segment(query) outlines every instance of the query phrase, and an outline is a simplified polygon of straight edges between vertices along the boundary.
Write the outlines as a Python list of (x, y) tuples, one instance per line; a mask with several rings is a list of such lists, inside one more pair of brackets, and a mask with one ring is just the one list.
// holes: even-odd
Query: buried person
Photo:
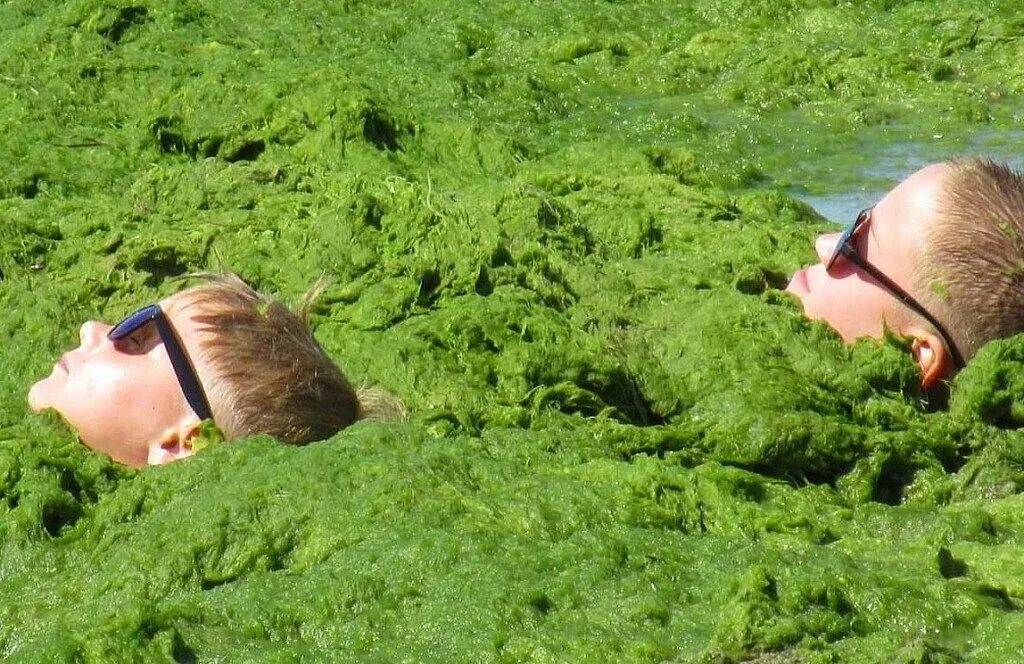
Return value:
[(821, 235), (815, 244), (821, 262), (795, 272), (786, 289), (800, 299), (807, 317), (828, 323), (849, 343), (860, 337), (881, 337), (886, 329), (911, 340), (910, 349), (921, 370), (923, 388), (935, 387), (958, 371), (988, 341), (1024, 332), (1024, 174), (986, 159), (947, 161), (927, 166), (904, 180), (873, 207), (862, 212), (844, 232)]
[(122, 463), (138, 467), (169, 462), (193, 454), (191, 442), (200, 431), (202, 421), (212, 419), (227, 439), (263, 433), (287, 443), (299, 445), (326, 438), (362, 418), (386, 421), (400, 419), (404, 413), (399, 401), (375, 389), (356, 390), (314, 339), (306, 323), (304, 307), (299, 316), (248, 286), (235, 275), (219, 275), (137, 311), (113, 327), (92, 320), (81, 325), (79, 347), (62, 355), (50, 375), (34, 384), (27, 397), (33, 410), (54, 409), (76, 429), (82, 442)]

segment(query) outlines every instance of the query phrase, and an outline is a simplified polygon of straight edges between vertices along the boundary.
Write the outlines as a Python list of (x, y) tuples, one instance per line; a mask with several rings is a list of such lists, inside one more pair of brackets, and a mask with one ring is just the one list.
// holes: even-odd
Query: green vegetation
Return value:
[[(930, 411), (917, 392), (917, 372), (898, 339), (847, 347), (778, 289), (811, 252), (822, 218), (785, 191), (849, 186), (894, 143), (914, 142), (923, 154), (945, 156), (978, 135), (1010, 136), (1023, 90), (1018, 2), (752, 0), (713, 2), (185, 1), (131, 4), (104, 0), (45, 3), (13, 0), (0, 4), (0, 217), (0, 335), (4, 340), (0, 427), (0, 652), (15, 661), (365, 661), (1006, 662), (1024, 649), (1024, 434), (1024, 339), (993, 343), (956, 379), (947, 411)], [(90, 317), (110, 320), (180, 287), (171, 277), (223, 267), (292, 303), (323, 273), (332, 283), (312, 314), (317, 336), (356, 382), (374, 382), (403, 397), (413, 416), (401, 426), (360, 423), (329, 440), (296, 449), (263, 437), (211, 446), (187, 461), (133, 473), (81, 447), (55, 417), (30, 415), (24, 396)]]

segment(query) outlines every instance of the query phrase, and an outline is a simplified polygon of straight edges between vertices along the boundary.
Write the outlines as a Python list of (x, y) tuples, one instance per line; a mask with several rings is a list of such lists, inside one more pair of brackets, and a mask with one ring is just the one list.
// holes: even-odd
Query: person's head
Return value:
[(821, 263), (796, 272), (786, 289), (802, 301), (807, 316), (827, 322), (848, 342), (864, 336), (880, 337), (885, 330), (911, 338), (911, 349), (922, 371), (922, 383), (926, 388), (951, 375), (987, 341), (1016, 334), (1024, 328), (1024, 178), (1012, 169), (984, 160), (962, 160), (929, 165), (900, 183), (866, 214), (841, 252), (841, 233), (822, 234), (815, 243)]
[(79, 347), (62, 355), (49, 376), (31, 386), (28, 402), (35, 411), (50, 408), (59, 412), (78, 432), (83, 443), (133, 467), (169, 461), (192, 454), (191, 441), (199, 432), (205, 401), (215, 423), (228, 439), (263, 433), (295, 445), (326, 438), (363, 417), (385, 419), (400, 416), (400, 403), (386, 399), (373, 401), (374, 390), (361, 404), (360, 396), (312, 336), (302, 310), (299, 315), (254, 290), (232, 275), (208, 277), (207, 282), (180, 292), (113, 327), (91, 320), (81, 326)]

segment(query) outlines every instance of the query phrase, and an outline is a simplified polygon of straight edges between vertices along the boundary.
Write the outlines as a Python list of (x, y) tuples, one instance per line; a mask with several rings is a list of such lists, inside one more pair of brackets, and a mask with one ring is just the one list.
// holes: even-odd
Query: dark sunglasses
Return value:
[(150, 322), (154, 322), (160, 338), (163, 343), (180, 386), (185, 397), (192, 409), (201, 420), (212, 419), (212, 414), (208, 400), (192, 364), (171, 325), (169, 320), (158, 304), (153, 304), (135, 311), (108, 331), (108, 338), (115, 341), (126, 338)]
[(871, 208), (860, 211), (855, 220), (845, 228), (826, 265), (826, 270), (831, 272), (833, 266), (841, 255), (873, 277), (882, 287), (908, 307), (923, 317), (934, 326), (949, 348), (953, 360), (957, 368), (963, 368), (964, 364), (963, 358), (946, 329), (913, 297), (864, 258), (857, 249), (853, 240), (861, 229), (869, 222)]

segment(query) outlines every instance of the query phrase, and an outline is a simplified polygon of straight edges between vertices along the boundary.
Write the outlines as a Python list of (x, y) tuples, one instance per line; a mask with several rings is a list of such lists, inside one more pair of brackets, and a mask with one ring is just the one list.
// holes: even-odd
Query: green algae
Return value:
[[(1021, 649), (1024, 454), (1024, 344), (1016, 339), (988, 345), (953, 384), (947, 410), (932, 410), (917, 391), (917, 371), (898, 338), (848, 347), (778, 290), (794, 267), (808, 260), (821, 217), (781, 191), (792, 184), (818, 188), (824, 163), (845, 183), (891, 141), (949, 140), (1013, 124), (1020, 83), (1016, 4), (926, 2), (520, 3), (121, 3), (80, 0), (55, 7), (16, 1), (3, 5), (0, 202), (0, 322), (5, 368), (0, 426), (0, 653), (24, 661), (238, 660), (569, 661), (1010, 661)], [(378, 383), (404, 398), (413, 418), (404, 425), (359, 424), (326, 441), (295, 449), (263, 437), (212, 446), (188, 461), (134, 473), (88, 451), (54, 418), (28, 415), (23, 395), (90, 317), (110, 319), (179, 287), (174, 276), (224, 267), (292, 303), (323, 274), (331, 283), (312, 312), (317, 336), (354, 380)]]

